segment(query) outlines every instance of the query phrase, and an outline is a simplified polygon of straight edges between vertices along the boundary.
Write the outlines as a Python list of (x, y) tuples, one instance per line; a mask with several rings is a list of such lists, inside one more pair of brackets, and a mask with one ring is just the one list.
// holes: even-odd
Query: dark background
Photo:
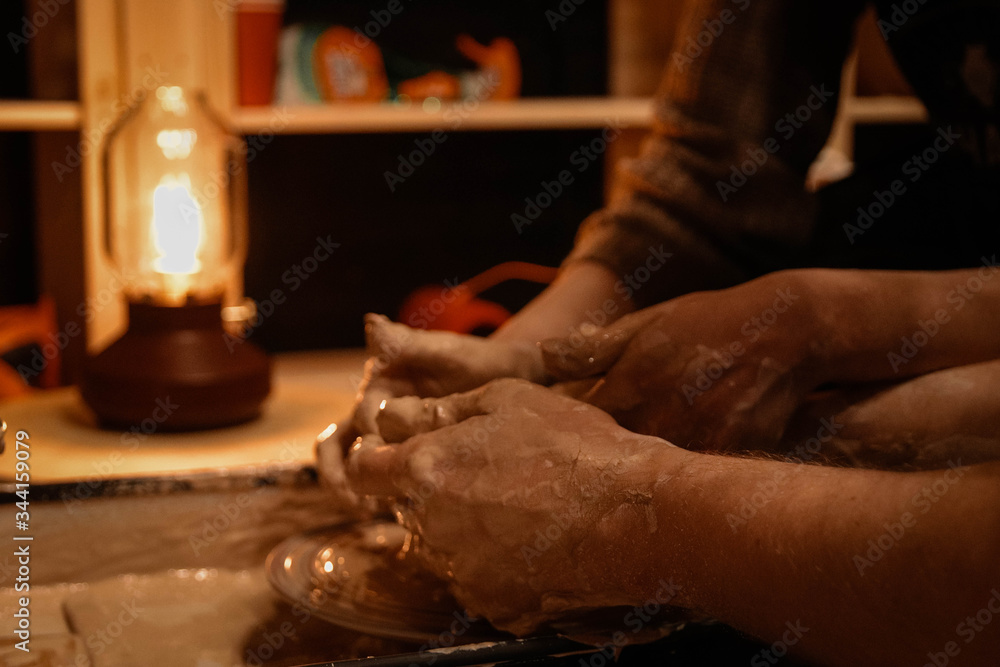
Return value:
[[(246, 294), (260, 301), (279, 288), (288, 296), (250, 337), (270, 351), (363, 345), (362, 315), (372, 310), (395, 318), (405, 297), (420, 286), (467, 279), (500, 262), (517, 259), (556, 266), (570, 248), (577, 225), (603, 202), (603, 159), (579, 174), (569, 161), (571, 153), (600, 132), (562, 131), (528, 132), (484, 132), (450, 131), (451, 123), (443, 125), (448, 138), (391, 193), (384, 172), (398, 170), (399, 157), (415, 150), (415, 139), (425, 143), (432, 133), (399, 134), (278, 136), (250, 164), (250, 251), (246, 271)], [(607, 91), (606, 3), (589, 1), (583, 4), (553, 32), (544, 14), (550, 3), (520, 1), (497, 3), (402, 0), (403, 8), (373, 40), (387, 53), (450, 68), (474, 68), (454, 50), (454, 38), (466, 32), (483, 44), (500, 35), (514, 40), (522, 59), (522, 96), (604, 95)], [(384, 10), (386, 3), (291, 1), (285, 22), (316, 21), (362, 28), (371, 20), (370, 9)], [(577, 179), (521, 236), (510, 221), (513, 213), (523, 214), (526, 197), (533, 197), (563, 169), (571, 169)], [(281, 275), (312, 252), (317, 235), (342, 245), (294, 293)], [(510, 282), (483, 295), (515, 311), (540, 290), (537, 284)]]
[[(33, 137), (28, 133), (0, 132), (0, 232), (9, 235), (0, 239), (0, 305), (6, 304), (34, 302), (37, 297), (34, 232), (35, 224), (31, 151)], [(24, 11), (20, 2), (0, 2), (0, 99), (25, 99), (31, 96), (28, 77), (28, 49), (21, 48), (15, 53), (7, 37), (8, 33), (20, 34)]]
[[(390, 193), (384, 173), (398, 169), (398, 155), (408, 154), (431, 133), (282, 136), (272, 139), (250, 162), (250, 249), (246, 269), (246, 295), (261, 301), (280, 288), (288, 298), (251, 335), (269, 351), (361, 345), (363, 313), (373, 311), (395, 317), (405, 297), (419, 286), (467, 279), (500, 262), (521, 259), (555, 266), (570, 248), (577, 225), (603, 202), (604, 161), (593, 163), (521, 236), (509, 219), (563, 169), (570, 168), (569, 155), (597, 133), (584, 131), (484, 132), (447, 131), (447, 138), (407, 180)], [(857, 128), (856, 175), (821, 192), (816, 239), (802, 262), (808, 265), (937, 268), (977, 265), (983, 250), (997, 247), (996, 170), (983, 181), (982, 172), (950, 152), (853, 246), (841, 226), (857, 219), (856, 206), (871, 204), (873, 189), (886, 190), (908, 157), (930, 145), (937, 126), (872, 125)], [(544, 13), (558, 2), (458, 2), (454, 0), (401, 0), (404, 9), (379, 31), (375, 42), (389, 54), (452, 68), (472, 68), (454, 49), (454, 37), (464, 31), (483, 43), (502, 35), (513, 40), (521, 53), (524, 96), (600, 95), (607, 93), (607, 2), (588, 0), (553, 32)], [(39, 295), (32, 148), (42, 134), (0, 132), (0, 233), (0, 304), (33, 303)], [(15, 54), (5, 35), (20, 32), (24, 12), (21, 1), (0, 3), (0, 98), (31, 98), (28, 57), (36, 41)], [(314, 21), (363, 27), (388, 2), (345, 2), (290, 0), (286, 22)], [(281, 276), (314, 250), (317, 235), (341, 244), (335, 254), (294, 292)], [(483, 295), (515, 311), (540, 289), (536, 284), (508, 283)], [(67, 62), (59, 81), (43, 81), (35, 97), (58, 97), (76, 89), (72, 63)], [(75, 49), (71, 30), (57, 44), (59, 60), (71, 60)], [(79, 235), (66, 234), (66, 244), (79, 243)], [(72, 17), (69, 4), (60, 16)]]

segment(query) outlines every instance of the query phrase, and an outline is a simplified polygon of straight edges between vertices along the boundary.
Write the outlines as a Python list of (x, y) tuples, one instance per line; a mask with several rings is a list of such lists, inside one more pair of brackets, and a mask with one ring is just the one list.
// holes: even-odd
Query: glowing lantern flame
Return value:
[(153, 193), (153, 238), (156, 254), (153, 263), (154, 269), (160, 273), (175, 277), (168, 279), (170, 297), (182, 299), (190, 283), (190, 276), (201, 270), (202, 264), (199, 258), (199, 250), (204, 240), (205, 232), (202, 210), (191, 194), (190, 182), (185, 174), (178, 178), (170, 176), (163, 177)]

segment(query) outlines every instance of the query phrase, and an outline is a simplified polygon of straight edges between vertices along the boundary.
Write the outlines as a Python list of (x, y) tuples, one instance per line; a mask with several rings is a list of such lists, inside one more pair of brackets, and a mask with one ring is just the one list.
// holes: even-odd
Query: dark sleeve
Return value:
[(901, 70), (929, 111), (932, 123), (940, 128), (944, 137), (957, 137), (956, 143), (972, 164), (1000, 168), (1000, 2), (976, 0), (921, 0), (917, 2), (899, 2), (887, 0), (875, 0), (878, 29), (890, 48)]
[[(590, 260), (608, 265), (616, 274), (632, 277), (629, 293), (641, 307), (692, 290), (722, 287), (793, 263), (793, 254), (808, 241), (813, 217), (813, 199), (804, 190), (805, 173), (827, 138), (835, 116), (841, 68), (853, 33), (853, 24), (866, 3), (854, 0), (826, 3), (797, 0), (690, 0), (656, 100), (654, 126), (638, 157), (619, 164), (613, 202), (584, 221), (567, 262)], [(672, 253), (661, 269), (649, 271), (659, 264), (649, 259)]]

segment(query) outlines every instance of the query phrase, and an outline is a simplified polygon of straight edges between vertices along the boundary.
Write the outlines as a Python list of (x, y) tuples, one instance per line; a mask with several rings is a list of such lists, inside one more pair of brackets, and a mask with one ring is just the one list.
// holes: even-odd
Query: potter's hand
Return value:
[(342, 456), (358, 436), (380, 432), (376, 417), (383, 401), (394, 397), (411, 395), (435, 397), (472, 389), (499, 377), (516, 377), (541, 382), (547, 378), (537, 345), (520, 341), (499, 341), (441, 331), (426, 331), (391, 322), (385, 316), (370, 314), (366, 316), (367, 362), (352, 417), (347, 423), (343, 423), (334, 435), (317, 444), (318, 469), (325, 485), (333, 492), (338, 504), (348, 507), (357, 507), (357, 499), (346, 486)]
[(541, 342), (547, 369), (559, 380), (591, 378), (598, 382), (579, 397), (613, 415), (627, 429), (668, 439), (681, 447), (724, 450), (768, 447), (778, 441), (790, 416), (813, 386), (806, 365), (815, 320), (807, 292), (810, 287), (798, 272), (781, 272), (726, 290), (690, 294), (626, 316), (605, 329), (594, 328), (569, 338)]
[(515, 377), (540, 382), (547, 378), (537, 346), (526, 342), (505, 342), (442, 331), (427, 331), (392, 322), (383, 316), (370, 314), (366, 318), (367, 361), (353, 420), (354, 427), (358, 435), (379, 432), (376, 416), (383, 400), (399, 396), (438, 397), (478, 387), (496, 378)]
[(487, 618), (496, 626), (519, 634), (531, 631), (540, 624), (577, 610), (630, 603), (608, 577), (609, 551), (598, 546), (609, 531), (634, 523), (642, 534), (648, 534), (649, 507), (654, 481), (669, 475), (674, 453), (683, 452), (658, 439), (628, 432), (600, 410), (526, 381), (496, 380), (476, 390), (439, 399), (391, 398), (377, 419), (384, 438), (366, 435), (355, 445), (348, 460), (348, 478), (357, 493), (396, 497), (405, 523), (419, 536), (420, 552), (432, 571), (451, 582), (455, 597), (473, 613)]

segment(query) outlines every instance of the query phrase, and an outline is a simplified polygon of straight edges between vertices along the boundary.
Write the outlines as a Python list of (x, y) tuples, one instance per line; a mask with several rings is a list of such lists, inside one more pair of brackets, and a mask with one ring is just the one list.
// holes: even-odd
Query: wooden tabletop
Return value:
[(82, 402), (76, 386), (37, 392), (22, 398), (0, 403), (0, 414), (8, 423), (8, 449), (0, 458), (0, 482), (14, 481), (16, 459), (12, 451), (16, 433), (21, 430), (29, 433), (31, 484), (43, 484), (151, 477), (170, 473), (268, 467), (299, 467), (312, 461), (315, 438), (332, 424), (348, 416), (360, 379), (365, 356), (361, 349), (283, 354), (274, 358), (273, 390), (257, 420), (232, 427), (185, 433), (137, 433), (99, 428), (93, 415)]

